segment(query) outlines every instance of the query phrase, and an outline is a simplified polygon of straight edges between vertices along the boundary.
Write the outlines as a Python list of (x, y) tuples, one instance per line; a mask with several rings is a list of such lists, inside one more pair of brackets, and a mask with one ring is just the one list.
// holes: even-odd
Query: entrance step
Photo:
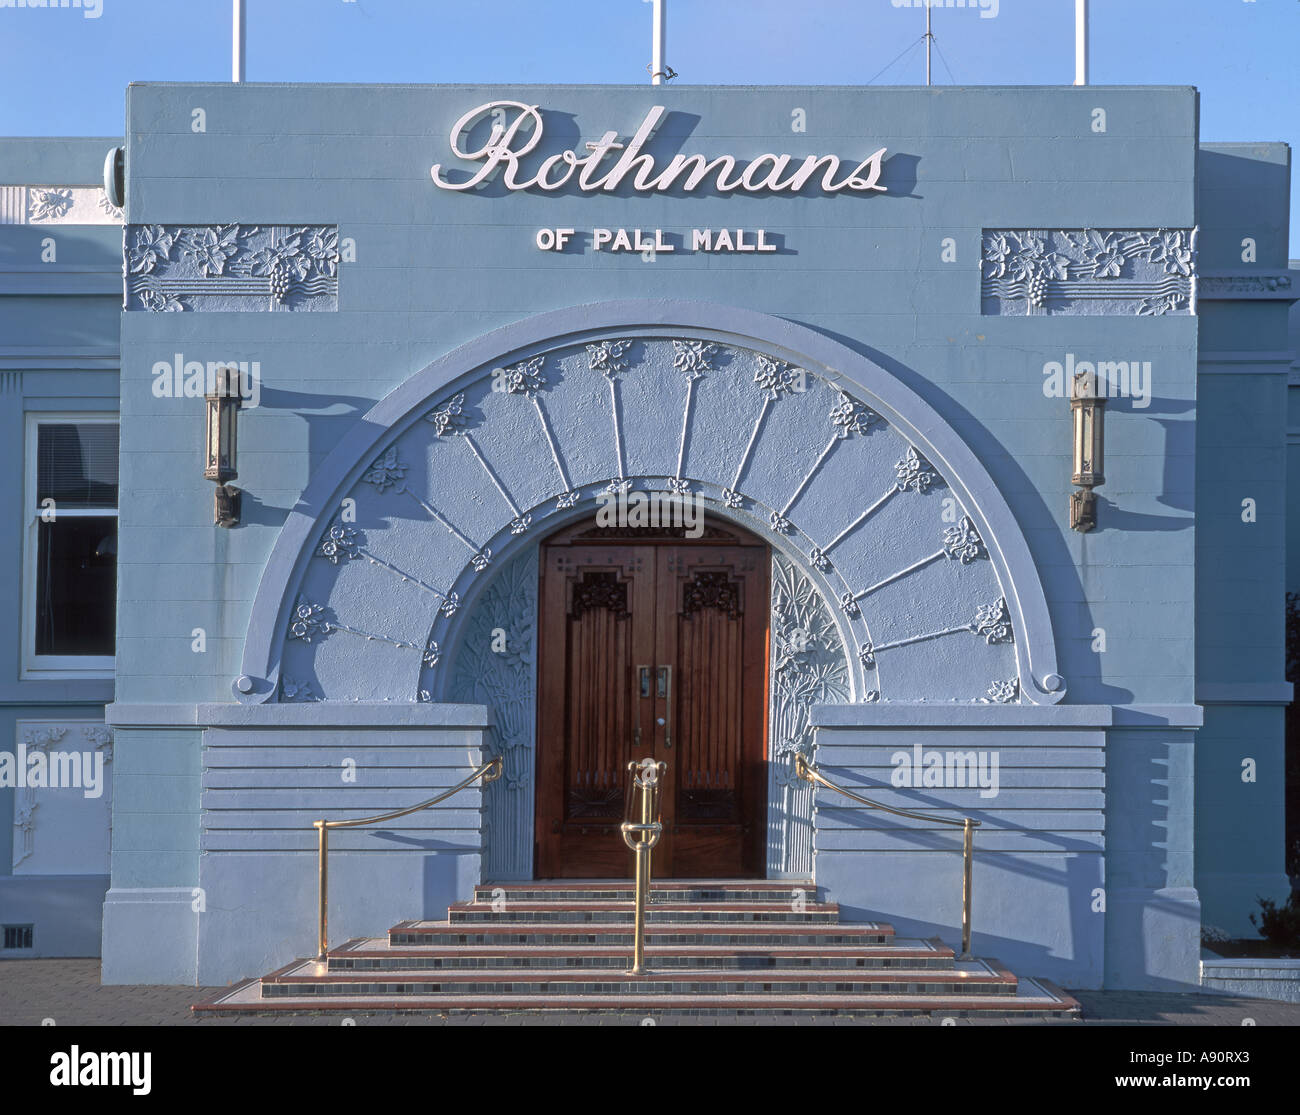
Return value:
[(297, 960), (266, 976), (223, 990), (193, 1008), (201, 1012), (311, 1011), (536, 1012), (563, 1014), (617, 1011), (717, 1015), (928, 1014), (1062, 1017), (1078, 1013), (1078, 1003), (1044, 980), (1021, 979), (994, 960), (960, 959), (938, 939), (899, 938), (888, 923), (841, 923), (840, 912), (810, 881), (674, 880), (654, 884), (646, 910), (646, 973), (630, 976), (634, 905), (630, 882), (560, 880), (478, 886), (471, 901), (452, 904), (445, 921), (404, 920), (382, 937), (355, 938), (332, 949), (324, 961)]
[(961, 995), (1015, 995), (1017, 978), (999, 965), (984, 961), (963, 961), (945, 969), (895, 969), (854, 972), (826, 969), (773, 969), (757, 973), (729, 970), (662, 969), (637, 978), (628, 975), (626, 957), (621, 970), (501, 969), (451, 971), (427, 974), (384, 971), (336, 972), (313, 960), (296, 962), (262, 980), (264, 998), (373, 995), (410, 996), (491, 994), (507, 996), (622, 995), (788, 995), (885, 994), (899, 996), (924, 994)]
[[(816, 902), (819, 891), (812, 881), (720, 880), (672, 880), (651, 883), (648, 903), (746, 902), (793, 904), (801, 901)], [(481, 904), (522, 902), (607, 901), (632, 902), (636, 897), (632, 882), (563, 880), (554, 882), (537, 882), (482, 884), (474, 887), (474, 903)]]
[[(646, 928), (646, 946), (692, 945), (760, 946), (764, 947), (796, 945), (877, 945), (887, 943), (894, 935), (893, 927), (880, 923), (764, 923), (648, 922)], [(631, 912), (620, 923), (492, 922), (487, 923), (403, 922), (389, 930), (389, 941), (393, 946), (470, 944), (481, 945), (617, 945), (630, 948), (634, 939)]]
[(1064, 1018), (1078, 1013), (1078, 1003), (1046, 980), (1021, 979), (1014, 995), (900, 995), (878, 994), (742, 995), (647, 995), (635, 994), (530, 996), (526, 995), (431, 995), (406, 997), (378, 994), (322, 998), (308, 995), (263, 999), (259, 980), (247, 980), (192, 1008), (210, 1012), (275, 1012), (279, 1011), (386, 1012), (418, 1011), (427, 1013), (536, 1012), (555, 1016), (600, 1014), (610, 1012), (652, 1012), (657, 1015), (776, 1016), (843, 1015), (857, 1017), (889, 1016), (1004, 1017)]
[[(808, 902), (800, 908), (791, 903), (743, 901), (732, 902), (669, 901), (662, 898), (646, 905), (647, 924), (673, 923), (748, 924), (834, 924), (838, 922), (838, 907), (834, 904)], [(449, 921), (454, 924), (514, 923), (519, 924), (559, 923), (564, 924), (632, 924), (635, 905), (630, 901), (599, 901), (566, 899), (540, 902), (506, 901), (499, 906), (475, 902), (454, 904), (449, 909)]]
[[(534, 970), (539, 969), (625, 970), (629, 962), (629, 945), (564, 945), (530, 944), (510, 946), (459, 945), (390, 947), (387, 938), (358, 938), (330, 951), (327, 970), (334, 972), (373, 971), (397, 972), (472, 969)], [(770, 944), (767, 948), (706, 945), (648, 946), (645, 957), (653, 969), (752, 970), (814, 968), (845, 970), (908, 968), (951, 968), (954, 952), (937, 940), (893, 938), (888, 945), (804, 945)]]

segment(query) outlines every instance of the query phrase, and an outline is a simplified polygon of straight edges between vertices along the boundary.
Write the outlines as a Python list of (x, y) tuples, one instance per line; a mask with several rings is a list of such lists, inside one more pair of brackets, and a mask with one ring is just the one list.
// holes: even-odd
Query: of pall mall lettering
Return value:
[[(676, 234), (660, 229), (594, 228), (588, 233), (572, 228), (542, 228), (535, 233), (535, 243), (538, 250), (562, 252), (580, 249), (589, 234), (592, 250), (613, 253), (625, 252), (643, 254), (671, 253), (677, 251)], [(693, 252), (710, 252), (769, 253), (777, 251), (777, 245), (769, 239), (767, 230), (693, 228), (682, 241)]]

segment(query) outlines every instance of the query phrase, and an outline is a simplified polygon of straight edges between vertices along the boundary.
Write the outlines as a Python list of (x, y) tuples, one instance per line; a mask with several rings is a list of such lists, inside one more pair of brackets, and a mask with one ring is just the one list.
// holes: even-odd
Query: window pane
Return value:
[(115, 652), (115, 612), (117, 521), (114, 517), (63, 518), (39, 524), (37, 566), (36, 655), (113, 656)]
[(37, 502), (52, 497), (58, 506), (69, 508), (116, 508), (118, 499), (118, 425), (106, 423), (40, 423), (37, 428)]

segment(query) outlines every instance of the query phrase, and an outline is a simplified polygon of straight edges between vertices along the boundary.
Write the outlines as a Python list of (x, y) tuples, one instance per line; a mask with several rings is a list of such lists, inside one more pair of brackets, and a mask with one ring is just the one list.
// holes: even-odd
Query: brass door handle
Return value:
[(640, 706), (636, 703), (640, 699), (647, 699), (651, 697), (650, 666), (646, 665), (638, 665), (635, 669), (633, 689), (633, 742), (635, 747), (640, 747), (642, 740)]
[(664, 743), (665, 749), (670, 749), (672, 745), (672, 666), (658, 666), (657, 687), (657, 696), (665, 702), (664, 729)]

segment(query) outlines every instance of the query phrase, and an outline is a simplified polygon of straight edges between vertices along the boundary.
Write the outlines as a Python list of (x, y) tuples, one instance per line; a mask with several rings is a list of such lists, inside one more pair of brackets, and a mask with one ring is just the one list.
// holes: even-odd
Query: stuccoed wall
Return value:
[[(200, 812), (202, 732), (194, 725), (183, 727), (130, 723), (151, 717), (128, 717), (120, 714), (115, 729), (115, 803), (111, 874), (112, 884), (104, 900), (101, 980), (106, 983), (195, 983), (197, 974), (197, 933), (199, 916)], [(169, 709), (162, 712), (164, 720), (185, 720), (184, 713)]]
[[(822, 707), (815, 711), (818, 768), (834, 782), (884, 804), (958, 821), (967, 816), (977, 822), (973, 879), (972, 952), (1079, 987), (1101, 984), (1106, 914), (1092, 906), (1107, 883), (1105, 864), (1106, 746), (1112, 711), (1094, 706), (954, 708), (871, 706)], [(954, 947), (961, 942), (962, 828), (890, 817), (820, 787), (815, 794), (816, 881), (830, 888), (848, 918), (889, 921), (904, 935), (940, 936)], [(900, 755), (910, 757), (971, 755), (988, 782), (996, 765), (997, 790), (919, 786), (896, 789), (890, 783)]]
[[(269, 723), (255, 714), (206, 730), (204, 751), (202, 852), (200, 884), (206, 908), (199, 918), (197, 981), (205, 986), (272, 969), (289, 958), (315, 954), (318, 867), (313, 819), (357, 819), (416, 804), (458, 784), (483, 761), (482, 733), (487, 721), (482, 707), (446, 705), (427, 710), (377, 709), (313, 710)], [(331, 833), (329, 930), (333, 943), (383, 931), (403, 918), (439, 918), (481, 878), (481, 790), (477, 783), (435, 807), (383, 824)]]
[[(294, 957), (315, 955), (317, 906), (317, 819), (350, 820), (415, 805), (457, 784), (481, 764), (489, 715), (481, 705), (350, 705), (299, 705), (274, 711), (233, 706), (114, 706), (122, 768), (111, 888), (104, 907), (103, 982), (219, 984), (269, 971)], [(382, 825), (335, 831), (329, 842), (329, 930), (332, 943), (381, 932), (404, 918), (439, 918), (482, 877), (482, 789), (475, 783), (441, 805)], [(159, 723), (189, 718), (184, 730)]]
[(1194, 883), (1195, 839), (1193, 807), (1196, 747), (1203, 710), (1183, 707), (1114, 708), (1106, 742), (1106, 842), (1104, 891), (1071, 891), (1071, 907), (1088, 911), (1094, 920), (1104, 913), (1105, 929), (1104, 986), (1153, 990), (1188, 990), (1198, 982), (1201, 904)]
[[(1191, 535), (1165, 500), (1187, 481), (1166, 462), (1161, 410), (1188, 412), (1194, 398), (1196, 319), (1188, 316), (987, 316), (980, 313), (980, 242), (984, 228), (1192, 228), (1196, 98), (1191, 90), (933, 90), (790, 89), (173, 86), (134, 85), (129, 92), (128, 221), (133, 225), (333, 225), (356, 242), (356, 261), (339, 263), (337, 312), (126, 312), (123, 476), (133, 495), (123, 517), (121, 701), (229, 700), (258, 575), (286, 513), (329, 448), (376, 399), (452, 346), (537, 311), (628, 296), (708, 300), (798, 319), (871, 357), (939, 410), (986, 465), (1020, 521), (1045, 581), (1071, 700), (1191, 700)], [(891, 148), (882, 196), (593, 196), (442, 192), (431, 185), (428, 166), (448, 162), (446, 132), (472, 105), (512, 97), (561, 113), (548, 126), (548, 152), (614, 128), (629, 133), (655, 102), (672, 110), (652, 150), (756, 155), (764, 151), (825, 152), (860, 159), (882, 144)], [(1068, 355), (1155, 361), (1158, 407), (1143, 413), (1118, 400), (1110, 407), (1103, 531), (1084, 537), (1066, 531), (1068, 404), (1043, 395), (1043, 363)], [(263, 405), (242, 415), (240, 465), (245, 524), (231, 532), (211, 529), (211, 489), (197, 465), (200, 402), (153, 397), (151, 368), (180, 352), (185, 360), (259, 360)], [(761, 257), (673, 253), (646, 262), (638, 255), (540, 253), (532, 241), (537, 228), (740, 226), (779, 232), (782, 251)], [(1092, 651), (1093, 627), (1106, 628), (1107, 653)], [(1107, 108), (1107, 132), (1092, 131), (1096, 106)], [(193, 628), (206, 630), (206, 652), (191, 651)], [(804, 108), (807, 132), (791, 131), (793, 109)], [(943, 262), (944, 238), (955, 240), (956, 262)], [(207, 131), (192, 130), (201, 107)]]
[[(1199, 906), (1192, 882), (1192, 741), (1200, 710), (1185, 707), (1065, 705), (1048, 708), (1011, 705), (984, 707), (864, 705), (815, 708), (818, 767), (833, 781), (882, 804), (957, 821), (966, 816), (979, 823), (974, 836), (972, 951), (1077, 987), (1189, 990), (1198, 984)], [(888, 920), (904, 933), (961, 940), (962, 830), (938, 823), (888, 817), (819, 787), (815, 797), (816, 877), (854, 918)], [(998, 792), (923, 786), (895, 788), (892, 773), (918, 750), (927, 762), (968, 757), (987, 773), (997, 761)]]
[[(1293, 355), (1288, 323), (1296, 288), (1268, 291), (1250, 302), (1203, 298), (1200, 310), (1200, 374), (1196, 436), (1197, 514), (1196, 699), (1205, 709), (1205, 726), (1196, 738), (1196, 879), (1205, 923), (1235, 936), (1258, 937), (1249, 919), (1261, 897), (1284, 903), (1290, 891), (1284, 860), (1285, 777), (1284, 708), (1293, 696), (1285, 675), (1284, 613), (1288, 532), (1287, 387)], [(1216, 144), (1203, 147), (1199, 161), (1203, 269), (1241, 273), (1248, 238), (1254, 241), (1258, 267), (1285, 278), (1291, 157), (1284, 144)]]
[[(25, 419), (30, 412), (113, 412), (117, 409), (121, 250), (121, 226), (91, 227), (32, 217), (27, 201), (13, 186), (89, 186), (99, 183), (105, 153), (121, 140), (103, 138), (27, 139), (0, 138), (0, 187), (5, 215), (0, 222), (0, 466), (8, 482), (0, 487), (0, 566), (5, 572), (6, 590), (0, 598), (0, 624), (8, 636), (0, 642), (0, 751), (12, 752), (35, 723), (67, 732), (57, 745), (71, 751), (97, 747), (81, 731), (103, 725), (103, 708), (113, 695), (112, 680), (22, 679), (22, 603), (33, 571), (24, 569), (23, 554), (31, 513), (25, 505)], [(62, 801), (44, 810), (22, 791), (0, 786), (0, 923), (33, 925), (33, 949), (15, 956), (88, 956), (99, 952), (101, 902), (109, 881), (105, 862), (109, 832), (106, 817), (90, 833), (78, 827)], [(34, 842), (33, 856), (14, 846), (28, 837)], [(80, 851), (63, 846), (89, 841), (97, 845)], [(64, 865), (56, 872), (40, 867), (56, 860)], [(78, 859), (95, 867), (70, 870)], [(111, 787), (113, 763), (104, 766)], [(51, 860), (50, 847), (63, 848)]]

